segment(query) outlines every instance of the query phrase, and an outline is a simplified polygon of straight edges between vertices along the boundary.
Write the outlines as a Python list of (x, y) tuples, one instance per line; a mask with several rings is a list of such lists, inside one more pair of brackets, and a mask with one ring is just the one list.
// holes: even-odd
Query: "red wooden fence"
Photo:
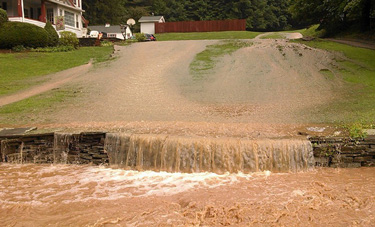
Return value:
[(155, 33), (159, 33), (182, 32), (203, 32), (226, 31), (246, 31), (246, 19), (238, 19), (236, 20), (228, 20), (206, 21), (191, 21), (175, 22), (159, 23), (155, 23)]

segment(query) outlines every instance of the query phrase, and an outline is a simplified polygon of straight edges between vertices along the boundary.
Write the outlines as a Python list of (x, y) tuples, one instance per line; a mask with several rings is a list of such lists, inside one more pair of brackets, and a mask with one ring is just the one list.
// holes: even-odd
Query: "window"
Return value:
[(76, 28), (79, 28), (79, 19), (77, 14), (76, 17)]
[(116, 34), (107, 34), (107, 37), (110, 38), (116, 38)]
[(52, 8), (48, 8), (47, 11), (47, 21), (48, 21), (52, 24), (54, 24), (54, 12)]
[(61, 8), (59, 11), (59, 16), (63, 16), (63, 10)]
[(30, 8), (30, 17), (31, 19), (35, 19), (34, 16), (34, 9), (32, 8)]
[(25, 18), (29, 18), (29, 10), (25, 8), (24, 9), (24, 16)]
[(74, 15), (74, 14), (68, 11), (65, 11), (65, 24), (73, 27), (75, 26)]
[(6, 12), (7, 8), (7, 2), (2, 2), (1, 8), (5, 10)]
[(41, 8), (37, 8), (37, 18), (39, 19), (41, 16)]

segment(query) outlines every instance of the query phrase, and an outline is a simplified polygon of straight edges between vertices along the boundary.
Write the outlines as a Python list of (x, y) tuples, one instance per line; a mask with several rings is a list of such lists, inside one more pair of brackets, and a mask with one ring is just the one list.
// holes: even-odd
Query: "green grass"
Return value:
[(102, 62), (108, 60), (113, 49), (113, 47), (83, 47), (77, 50), (68, 52), (42, 53), (29, 52), (9, 54), (0, 53), (0, 70), (1, 74), (0, 81), (0, 96), (10, 94), (27, 88), (37, 84), (43, 82), (43, 76), (48, 74), (53, 73), (88, 63), (90, 59), (94, 59), (94, 62)]
[(365, 125), (373, 125), (375, 121), (375, 51), (373, 50), (355, 47), (330, 41), (320, 40), (316, 40), (307, 42), (297, 41), (307, 45), (316, 48), (327, 50), (336, 53), (336, 66), (334, 69), (338, 75), (340, 75), (347, 82), (345, 90), (338, 100), (328, 106), (322, 107), (319, 112), (326, 114), (322, 117), (326, 122), (345, 123), (352, 123), (359, 122)]
[[(25, 99), (21, 101), (0, 107), (0, 121), (3, 124), (20, 124), (38, 122), (48, 122), (48, 118), (45, 117), (50, 113), (52, 113), (58, 108), (64, 108), (64, 104), (72, 100), (77, 98), (81, 93), (79, 88), (66, 87), (61, 89), (56, 89)], [(43, 113), (43, 117), (39, 116)]]
[(223, 32), (207, 32), (185, 33), (169, 33), (157, 34), (155, 35), (158, 41), (184, 40), (210, 40), (231, 39), (252, 39), (256, 37), (257, 35), (261, 34), (260, 32), (240, 31), (227, 31)]
[(276, 33), (272, 33), (262, 36), (261, 39), (284, 39), (285, 37), (282, 32), (274, 32)]
[(304, 37), (309, 37), (320, 38), (324, 36), (326, 32), (324, 29), (318, 30), (319, 24), (315, 24), (317, 25), (313, 25), (307, 28), (301, 29), (299, 30), (285, 31), (286, 32), (292, 33), (297, 32), (301, 33)]
[(219, 57), (230, 54), (241, 48), (250, 46), (252, 44), (248, 42), (239, 41), (227, 40), (218, 44), (212, 45), (207, 46), (205, 50), (197, 54), (194, 59), (190, 65), (190, 71), (193, 76), (193, 79), (196, 80), (202, 79), (207, 76), (214, 67)]
[(335, 76), (334, 76), (333, 72), (332, 72), (328, 69), (323, 69), (319, 71), (321, 72), (320, 73), (328, 79), (331, 80), (333, 80)]

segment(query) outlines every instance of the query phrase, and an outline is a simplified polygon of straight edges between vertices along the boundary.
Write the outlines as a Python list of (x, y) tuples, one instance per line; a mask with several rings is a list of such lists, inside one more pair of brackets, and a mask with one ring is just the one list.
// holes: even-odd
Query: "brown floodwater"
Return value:
[(145, 171), (141, 172), (109, 168), (100, 166), (56, 165), (38, 165), (30, 164), (20, 165), (0, 164), (0, 214), (1, 226), (196, 226), (219, 226), (223, 225), (248, 226), (373, 226), (375, 222), (375, 168), (341, 169), (318, 168), (310, 171), (295, 173), (281, 173), (263, 172), (248, 174), (180, 173), (173, 173)]

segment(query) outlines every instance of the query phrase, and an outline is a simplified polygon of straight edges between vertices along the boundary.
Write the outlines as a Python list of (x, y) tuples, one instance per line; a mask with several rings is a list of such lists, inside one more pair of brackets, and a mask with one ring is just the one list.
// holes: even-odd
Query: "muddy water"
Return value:
[(311, 143), (306, 140), (291, 139), (273, 140), (266, 139), (260, 140), (234, 139), (225, 138), (225, 139), (182, 137), (162, 135), (139, 135), (119, 134), (106, 134), (105, 149), (109, 157), (110, 165), (124, 168), (140, 170), (148, 170), (174, 172), (183, 172), (187, 173), (200, 172), (231, 173), (242, 172), (246, 173), (263, 171), (282, 172), (306, 170), (310, 168), (314, 165), (314, 158)]
[(188, 174), (144, 171), (140, 172), (89, 166), (61, 165), (13, 165), (1, 164), (0, 169), (0, 214), (1, 226), (169, 226), (190, 226), (194, 225), (219, 226), (223, 225), (252, 226), (372, 226), (375, 221), (375, 168), (347, 169), (317, 169), (312, 171), (295, 173), (277, 173), (265, 172), (249, 174), (229, 174), (219, 175), (212, 173), (200, 173)]

